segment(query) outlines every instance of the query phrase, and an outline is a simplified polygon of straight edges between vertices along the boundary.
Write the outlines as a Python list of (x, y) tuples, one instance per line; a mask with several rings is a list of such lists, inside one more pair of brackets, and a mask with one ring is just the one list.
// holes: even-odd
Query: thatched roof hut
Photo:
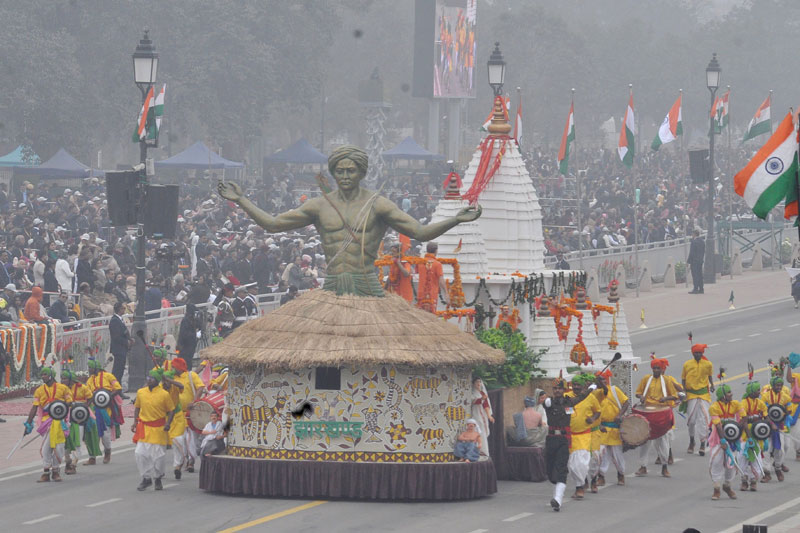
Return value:
[(478, 341), (473, 335), (462, 332), (457, 326), (410, 305), (402, 298), (388, 293), (385, 297), (339, 296), (330, 291), (312, 290), (262, 317), (248, 322), (237, 329), (221, 343), (209, 347), (201, 352), (201, 357), (232, 366), (243, 367), (258, 366), (266, 370), (288, 370), (321, 366), (340, 366), (348, 364), (390, 364), (425, 367), (440, 366), (472, 366), (484, 363), (499, 364), (505, 360), (505, 354)]

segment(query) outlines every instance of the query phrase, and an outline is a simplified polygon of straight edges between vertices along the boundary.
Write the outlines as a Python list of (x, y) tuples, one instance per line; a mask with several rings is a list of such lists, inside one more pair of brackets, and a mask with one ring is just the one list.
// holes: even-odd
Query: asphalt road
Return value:
[[(671, 479), (661, 478), (655, 465), (647, 478), (635, 478), (638, 451), (627, 453), (628, 486), (609, 485), (579, 503), (568, 499), (560, 514), (549, 509), (552, 486), (548, 483), (500, 482), (498, 494), (480, 501), (440, 504), (424, 504), (250, 499), (206, 494), (197, 489), (197, 474), (185, 474), (180, 482), (165, 477), (165, 491), (136, 492), (138, 477), (131, 449), (115, 452), (112, 464), (78, 468), (80, 472), (61, 483), (37, 484), (39, 467), (0, 474), (0, 531), (22, 531), (55, 528), (64, 531), (108, 531), (116, 533), (139, 531), (206, 531), (337, 532), (376, 531), (461, 533), (555, 531), (564, 527), (586, 531), (643, 532), (678, 532), (693, 526), (702, 532), (741, 531), (740, 522), (769, 524), (771, 533), (796, 530), (800, 525), (800, 462), (788, 461), (791, 470), (784, 483), (761, 484), (757, 493), (740, 494), (736, 501), (725, 498), (712, 503), (707, 457), (687, 456), (685, 423), (679, 417)], [(765, 369), (767, 359), (785, 355), (794, 349), (800, 329), (800, 313), (787, 301), (761, 307), (739, 310), (685, 324), (636, 331), (633, 335), (634, 352), (646, 359), (651, 350), (671, 360), (670, 372), (679, 376), (681, 363), (689, 357), (687, 331), (692, 330), (695, 342), (709, 343), (708, 356), (716, 366), (724, 366), (737, 397), (742, 392), (748, 361), (758, 369)], [(637, 374), (644, 375), (648, 370), (646, 362)], [(766, 369), (756, 375), (765, 379)]]

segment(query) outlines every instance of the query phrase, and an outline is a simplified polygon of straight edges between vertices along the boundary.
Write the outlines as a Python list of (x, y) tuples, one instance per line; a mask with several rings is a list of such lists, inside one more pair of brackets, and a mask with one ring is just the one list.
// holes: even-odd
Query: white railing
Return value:
[[(105, 365), (110, 346), (109, 323), (112, 316), (105, 316), (64, 323), (56, 325), (56, 334), (54, 344), (54, 351), (58, 361), (71, 361), (70, 368), (76, 371), (88, 371), (88, 357), (94, 357)], [(147, 339), (150, 344), (161, 345), (167, 336), (171, 335), (177, 339), (179, 328), (185, 313), (185, 306), (158, 309), (147, 312), (146, 316), (158, 315), (157, 317), (147, 319)], [(286, 293), (270, 293), (256, 296), (260, 317), (280, 306), (280, 297)], [(213, 322), (205, 321), (203, 335), (204, 342), (209, 342), (213, 328)], [(206, 310), (210, 318), (215, 318), (216, 308), (209, 303), (197, 305), (198, 310)], [(11, 387), (24, 383), (24, 379), (14, 379), (13, 374), (9, 380)], [(20, 329), (12, 328), (16, 346), (18, 345)], [(122, 315), (127, 324), (132, 323), (132, 315)], [(171, 351), (175, 351), (175, 346), (171, 346)]]

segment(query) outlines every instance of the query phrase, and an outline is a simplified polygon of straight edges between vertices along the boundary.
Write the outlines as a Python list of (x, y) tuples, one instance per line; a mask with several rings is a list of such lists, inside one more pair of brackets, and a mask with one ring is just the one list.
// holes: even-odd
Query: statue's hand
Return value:
[(468, 222), (473, 221), (477, 219), (481, 216), (482, 212), (481, 206), (476, 204), (476, 205), (467, 207), (460, 210), (456, 216), (456, 220), (460, 223)]
[(239, 185), (234, 182), (229, 181), (223, 182), (224, 181), (219, 181), (217, 186), (218, 192), (222, 197), (226, 199), (231, 201), (236, 202), (242, 198), (243, 194), (242, 190)]

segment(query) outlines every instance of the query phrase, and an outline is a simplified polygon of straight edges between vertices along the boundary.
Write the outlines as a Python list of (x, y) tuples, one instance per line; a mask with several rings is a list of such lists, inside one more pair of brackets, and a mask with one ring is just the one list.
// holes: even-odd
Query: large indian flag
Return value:
[(575, 139), (574, 116), (574, 101), (570, 108), (562, 138), (558, 156), (559, 170), (562, 175), (567, 175), (570, 151), (572, 143)]
[(748, 126), (747, 131), (742, 141), (744, 142), (760, 135), (771, 132), (771, 96), (770, 94), (760, 106), (751, 120)]
[(626, 166), (631, 168), (633, 164), (635, 149), (634, 135), (635, 136), (633, 95), (631, 90), (629, 101), (624, 120), (621, 126), (618, 148), (618, 152), (621, 162)]
[(652, 150), (657, 151), (661, 145), (674, 141), (678, 135), (682, 135), (683, 131), (682, 126), (682, 110), (681, 101), (682, 95), (680, 95), (669, 111), (661, 125), (658, 132), (651, 145)]
[(757, 216), (762, 219), (779, 203), (788, 197), (788, 202), (795, 200), (798, 158), (798, 143), (791, 113), (788, 113), (772, 136), (747, 165), (734, 178), (735, 192), (743, 198)]

